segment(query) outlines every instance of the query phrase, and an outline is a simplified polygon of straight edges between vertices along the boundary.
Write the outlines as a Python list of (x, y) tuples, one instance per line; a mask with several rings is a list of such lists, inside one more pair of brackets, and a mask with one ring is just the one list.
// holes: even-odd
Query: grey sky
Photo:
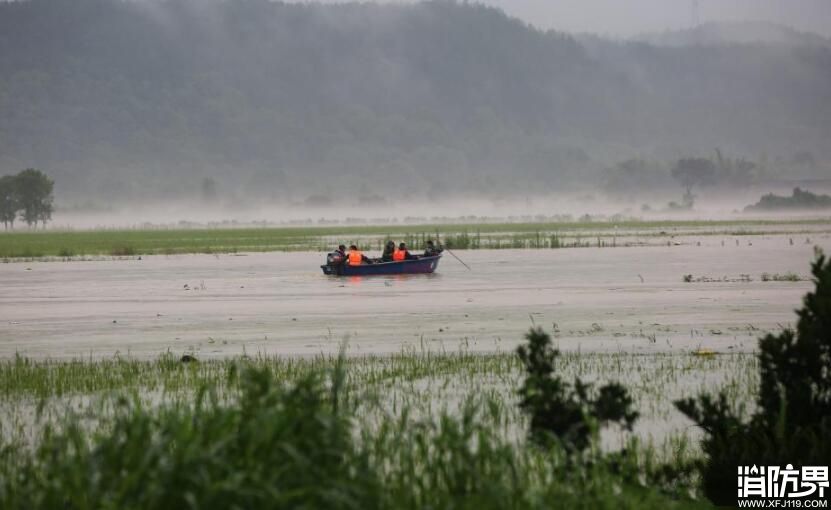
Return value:
[[(657, 32), (691, 27), (694, 0), (476, 0), (482, 3), (499, 7), (511, 15), (522, 19), (540, 28), (550, 28), (570, 32), (591, 32), (614, 36), (629, 36), (645, 32)], [(698, 15), (701, 22), (740, 20), (767, 21), (785, 24), (802, 31), (810, 31), (829, 37), (831, 33), (831, 0), (698, 0)], [(412, 0), (381, 0), (379, 1), (399, 2)]]

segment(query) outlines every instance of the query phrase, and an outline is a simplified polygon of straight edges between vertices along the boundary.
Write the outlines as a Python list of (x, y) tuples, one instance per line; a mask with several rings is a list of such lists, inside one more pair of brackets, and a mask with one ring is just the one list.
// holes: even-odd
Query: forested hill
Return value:
[(665, 46), (706, 45), (747, 44), (774, 44), (796, 46), (831, 46), (831, 39), (812, 33), (799, 31), (787, 26), (768, 22), (751, 21), (737, 22), (708, 22), (689, 29), (651, 33), (636, 36), (634, 40)]
[(787, 155), (808, 150), (818, 162), (831, 160), (831, 50), (822, 45), (743, 45), (666, 47), (605, 41), (586, 44), (564, 34), (539, 31), (492, 8), (441, 1), (409, 5), (346, 4), (342, 5), (281, 4), (258, 0), (31, 0), (0, 3), (0, 175), (35, 166), (55, 177), (57, 193), (120, 198), (173, 195), (197, 188), (204, 177), (213, 177), (222, 189), (280, 198), (315, 190), (332, 194), (394, 191), (404, 193), (505, 189), (519, 191), (569, 188), (617, 160), (640, 154), (679, 157), (719, 148), (746, 157)]

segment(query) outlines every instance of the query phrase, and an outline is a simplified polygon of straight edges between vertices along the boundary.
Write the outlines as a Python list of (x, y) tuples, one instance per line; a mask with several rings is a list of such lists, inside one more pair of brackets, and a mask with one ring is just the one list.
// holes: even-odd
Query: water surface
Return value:
[[(322, 253), (256, 253), (240, 255), (147, 256), (128, 260), (0, 263), (0, 357), (18, 354), (36, 358), (102, 357), (117, 354), (151, 358), (166, 350), (212, 356), (264, 353), (304, 355), (335, 351), (345, 338), (351, 354), (399, 352), (406, 349), (501, 351), (513, 349), (533, 323), (552, 333), (563, 350), (648, 352), (687, 351), (701, 347), (726, 352), (752, 351), (759, 335), (792, 324), (802, 296), (813, 287), (810, 282), (761, 282), (760, 273), (795, 273), (807, 277), (814, 246), (779, 235), (758, 236), (704, 236), (681, 246), (536, 250), (482, 250), (457, 252), (473, 270), (469, 271), (447, 254), (434, 275), (399, 277), (340, 278), (321, 275)], [(684, 274), (726, 281), (703, 283), (683, 283)], [(831, 240), (826, 234), (811, 241), (829, 249)]]

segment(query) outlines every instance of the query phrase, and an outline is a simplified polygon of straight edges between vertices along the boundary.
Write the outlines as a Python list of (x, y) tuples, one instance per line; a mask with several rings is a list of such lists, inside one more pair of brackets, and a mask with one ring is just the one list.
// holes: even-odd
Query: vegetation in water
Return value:
[[(650, 468), (635, 452), (612, 458), (596, 451), (575, 464), (566, 451), (553, 445), (548, 449), (530, 448), (505, 436), (501, 424), (506, 411), (500, 402), (485, 395), (464, 399), (456, 413), (440, 409), (422, 416), (411, 406), (398, 407), (369, 416), (365, 412), (373, 400), (349, 382), (349, 362), (341, 358), (322, 371), (320, 365), (285, 382), (266, 365), (230, 368), (226, 376), (240, 388), (236, 397), (228, 398), (211, 385), (199, 385), (193, 401), (147, 405), (137, 396), (116, 396), (108, 414), (95, 416), (72, 412), (56, 420), (40, 434), (33, 448), (18, 442), (0, 444), (0, 498), (9, 509), (69, 508), (76, 509), (119, 508), (284, 508), (309, 507), (346, 508), (549, 508), (554, 504), (577, 508), (690, 508), (707, 506), (676, 487), (649, 487), (641, 481)], [(182, 363), (168, 359), (170, 370), (198, 371), (201, 362)]]
[[(585, 498), (585, 505), (609, 506), (613, 494), (627, 507), (668, 505), (703, 506), (688, 499), (696, 492), (694, 476), (663, 476), (669, 466), (684, 466), (697, 457), (696, 438), (670, 402), (691, 392), (726, 386), (731, 404), (752, 400), (757, 377), (755, 358), (745, 354), (722, 354), (705, 357), (665, 353), (648, 355), (563, 352), (557, 359), (557, 374), (566, 379), (580, 378), (601, 385), (614, 378), (627, 386), (641, 418), (633, 431), (600, 430), (600, 442), (581, 455), (586, 461), (578, 463), (562, 448), (528, 447), (529, 416), (520, 409), (518, 391), (526, 375), (518, 356), (511, 353), (483, 354), (419, 351), (387, 356), (360, 356), (343, 359), (343, 403), (339, 412), (349, 413), (353, 436), (373, 447), (377, 462), (401, 467), (385, 476), (401, 476), (396, 499), (432, 502), (422, 491), (434, 491), (444, 505), (450, 504), (445, 471), (451, 462), (456, 477), (481, 476), (490, 484), (502, 483), (477, 469), (498, 469), (524, 484), (512, 494), (522, 506), (546, 505), (552, 493), (581, 508), (579, 498)], [(268, 373), (272, 391), (284, 391), (312, 376), (329, 388), (339, 360), (331, 357), (293, 358), (258, 355), (247, 357), (196, 360), (167, 354), (149, 361), (121, 357), (67, 361), (32, 360), (21, 357), (0, 361), (0, 449), (8, 454), (0, 478), (12, 485), (25, 460), (35, 475), (40, 468), (31, 454), (43, 443), (45, 431), (68, 431), (70, 422), (77, 424), (78, 438), (91, 451), (101, 436), (110, 434), (117, 419), (137, 420), (136, 411), (158, 432), (173, 410), (180, 414), (176, 423), (206, 418), (205, 409), (238, 407), (248, 386), (247, 371)], [(480, 431), (488, 447), (510, 455), (502, 459), (477, 457), (474, 451), (457, 455), (447, 449), (478, 443)], [(180, 454), (198, 456), (206, 438), (187, 440), (188, 429), (184, 428), (175, 436), (177, 444), (190, 445)], [(164, 480), (139, 468), (136, 476), (154, 487), (171, 488)], [(92, 457), (75, 457), (86, 470), (72, 469), (72, 476), (95, 475)], [(57, 482), (69, 472), (68, 461), (49, 473)], [(489, 508), (469, 492), (458, 496), (458, 506), (467, 497)], [(507, 492), (506, 486), (492, 487), (491, 498)], [(162, 443), (143, 441), (141, 448), (151, 445), (155, 453)], [(125, 438), (124, 449), (141, 447)], [(606, 457), (608, 448), (622, 452), (616, 457)], [(425, 473), (430, 457), (431, 475)], [(456, 429), (439, 440), (436, 436)], [(222, 442), (217, 432), (210, 436)]]
[(380, 251), (387, 238), (406, 242), (411, 248), (420, 249), (428, 239), (437, 239), (450, 249), (544, 249), (598, 247), (619, 247), (648, 244), (664, 245), (674, 236), (697, 235), (734, 235), (815, 232), (829, 223), (822, 220), (665, 221), (647, 221), (618, 218), (541, 221), (528, 220), (496, 223), (486, 221), (476, 222), (468, 218), (463, 222), (427, 224), (294, 226), (251, 228), (151, 228), (111, 230), (10, 232), (0, 234), (0, 258), (78, 257), (125, 256), (155, 254), (260, 252), (269, 251), (330, 251), (334, 245), (355, 243), (363, 249)]

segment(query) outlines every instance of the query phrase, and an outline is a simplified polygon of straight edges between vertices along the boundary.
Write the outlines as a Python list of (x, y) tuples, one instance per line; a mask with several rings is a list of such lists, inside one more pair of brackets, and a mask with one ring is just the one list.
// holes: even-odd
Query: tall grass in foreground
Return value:
[(194, 402), (145, 406), (137, 399), (119, 398), (111, 414), (92, 423), (83, 415), (71, 415), (44, 431), (36, 446), (4, 443), (0, 449), (0, 500), (7, 509), (196, 508), (545, 508), (664, 508), (701, 506), (699, 502), (674, 498), (684, 487), (646, 487), (651, 478), (633, 453), (606, 455), (594, 449), (577, 456), (555, 448), (548, 450), (507, 440), (498, 433), (499, 408), (489, 405), (487, 398), (465, 401), (461, 414), (438, 413), (436, 417), (416, 418), (406, 408), (362, 421), (358, 412), (364, 396), (350, 388), (344, 364), (338, 363), (326, 378), (320, 370), (281, 384), (265, 367), (247, 367), (238, 375), (241, 390), (238, 398), (225, 402), (205, 385)]

